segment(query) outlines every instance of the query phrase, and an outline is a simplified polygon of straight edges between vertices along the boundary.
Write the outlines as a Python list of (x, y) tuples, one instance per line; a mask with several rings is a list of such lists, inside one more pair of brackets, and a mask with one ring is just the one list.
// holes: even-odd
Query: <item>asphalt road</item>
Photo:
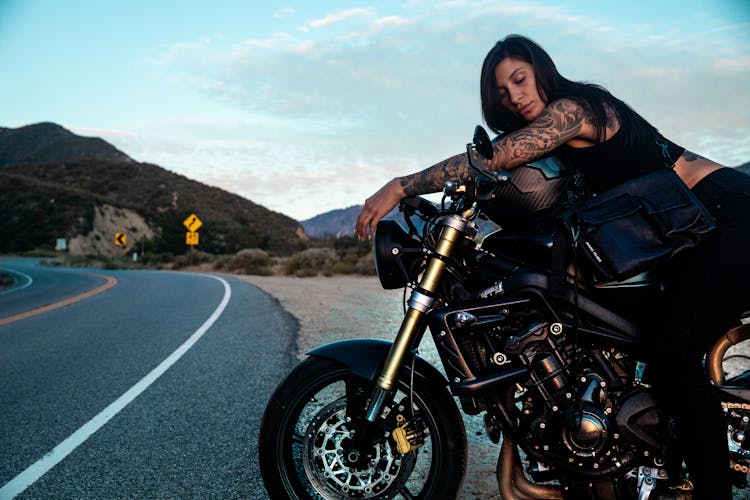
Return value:
[[(147, 271), (113, 271), (49, 268), (27, 259), (0, 259), (0, 269), (16, 276), (16, 286), (0, 291), (0, 499), (13, 498), (266, 498), (257, 466), (257, 431), (263, 408), (274, 388), (291, 368), (296, 323), (272, 298), (248, 283), (226, 276)], [(108, 277), (112, 287), (65, 306), (32, 315), (18, 315), (106, 285)], [(2, 325), (3, 318), (20, 318)]]

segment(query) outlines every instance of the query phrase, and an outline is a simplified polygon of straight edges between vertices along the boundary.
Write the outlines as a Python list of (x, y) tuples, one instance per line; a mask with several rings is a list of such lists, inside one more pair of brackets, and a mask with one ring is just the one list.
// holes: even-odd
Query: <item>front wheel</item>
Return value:
[[(355, 424), (347, 414), (347, 398), (360, 391), (362, 379), (353, 376), (347, 367), (338, 362), (324, 358), (310, 357), (297, 366), (277, 389), (266, 408), (259, 431), (259, 451), (260, 467), (266, 489), (272, 498), (313, 499), (383, 499), (398, 498), (451, 499), (456, 497), (465, 471), (466, 455), (466, 440), (463, 422), (454, 402), (446, 388), (430, 384), (416, 375), (411, 390), (408, 380), (400, 380), (392, 402), (383, 412), (383, 436), (375, 441), (367, 452), (367, 461), (350, 462), (347, 451)], [(420, 446), (404, 454), (397, 451), (392, 430), (407, 421), (412, 433), (419, 435)]]

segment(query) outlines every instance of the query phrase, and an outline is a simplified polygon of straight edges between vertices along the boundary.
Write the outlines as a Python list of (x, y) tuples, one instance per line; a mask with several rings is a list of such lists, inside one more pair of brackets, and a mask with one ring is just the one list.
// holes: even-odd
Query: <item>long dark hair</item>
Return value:
[(509, 35), (494, 46), (487, 55), (483, 64), (480, 82), (480, 91), (483, 116), (490, 129), (499, 134), (513, 132), (528, 124), (502, 105), (495, 75), (495, 68), (503, 60), (510, 57), (530, 64), (533, 69), (539, 95), (548, 103), (560, 98), (569, 98), (574, 100), (586, 110), (597, 132), (597, 142), (603, 141), (606, 136), (607, 106), (611, 107), (615, 112), (625, 135), (626, 142), (630, 142), (633, 130), (638, 125), (654, 128), (626, 104), (612, 95), (604, 88), (598, 85), (568, 80), (560, 74), (548, 53), (533, 41), (520, 35)]

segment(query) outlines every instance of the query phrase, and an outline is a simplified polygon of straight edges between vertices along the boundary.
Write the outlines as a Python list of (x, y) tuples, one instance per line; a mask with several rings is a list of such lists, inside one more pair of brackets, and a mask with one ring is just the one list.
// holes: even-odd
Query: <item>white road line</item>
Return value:
[(0, 295), (18, 291), (23, 289), (29, 286), (33, 283), (33, 279), (28, 275), (19, 271), (11, 269), (5, 268), (0, 268), (3, 271), (7, 273), (17, 275), (24, 278), (28, 281), (22, 285), (18, 287), (11, 287), (10, 289), (0, 292)]
[(0, 490), (0, 500), (9, 500), (18, 495), (40, 478), (84, 442), (144, 391), (163, 374), (197, 342), (222, 314), (231, 297), (231, 287), (225, 280), (219, 277), (207, 275), (221, 282), (224, 286), (224, 296), (218, 307), (199, 329), (192, 334), (181, 346), (142, 379), (112, 403), (39, 460), (3, 486)]

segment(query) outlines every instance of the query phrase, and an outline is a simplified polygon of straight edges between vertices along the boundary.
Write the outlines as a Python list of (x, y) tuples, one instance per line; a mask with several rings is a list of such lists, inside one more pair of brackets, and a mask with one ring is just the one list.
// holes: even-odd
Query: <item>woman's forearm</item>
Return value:
[(398, 178), (407, 196), (413, 196), (441, 191), (444, 187), (446, 180), (459, 181), (465, 179), (469, 176), (469, 167), (466, 153), (462, 153), (449, 158), (438, 163), (422, 171)]

